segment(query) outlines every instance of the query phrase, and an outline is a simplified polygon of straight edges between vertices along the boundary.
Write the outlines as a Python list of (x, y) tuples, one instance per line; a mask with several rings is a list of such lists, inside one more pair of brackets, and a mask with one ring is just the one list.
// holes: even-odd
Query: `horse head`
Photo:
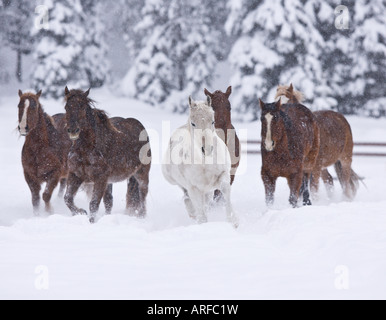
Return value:
[(215, 112), (215, 120), (216, 128), (224, 130), (230, 129), (232, 125), (231, 122), (231, 105), (229, 99), (232, 93), (232, 87), (230, 86), (225, 93), (220, 90), (218, 90), (212, 93), (205, 89), (204, 92), (206, 96), (211, 98), (212, 102), (212, 107)]
[(215, 132), (215, 125), (214, 112), (212, 108), (212, 100), (210, 96), (208, 96), (206, 101), (195, 101), (189, 96), (190, 116), (190, 131), (193, 136), (196, 143), (201, 143), (202, 151), (204, 155), (210, 155), (213, 151), (213, 140)]
[(266, 151), (270, 152), (274, 151), (279, 142), (281, 141), (286, 133), (286, 121), (283, 115), (282, 109), (281, 98), (276, 103), (266, 104), (260, 100), (260, 105), (262, 114), (261, 118), (262, 124), (262, 138), (263, 146)]
[(65, 108), (66, 112), (67, 132), (71, 140), (75, 141), (79, 139), (82, 129), (89, 125), (90, 118), (89, 114), (91, 111), (91, 107), (90, 105), (94, 102), (88, 98), (90, 92), (90, 88), (88, 91), (84, 92), (80, 90), (69, 90), (66, 86), (65, 91), (65, 98), (66, 104)]
[(19, 116), (18, 118), (19, 122), (18, 129), (21, 136), (26, 136), (33, 130), (37, 127), (39, 119), (39, 113), (41, 110), (41, 106), (39, 100), (43, 91), (39, 91), (37, 94), (29, 93), (23, 93), (20, 89), (19, 91), (20, 102), (18, 106), (19, 110)]

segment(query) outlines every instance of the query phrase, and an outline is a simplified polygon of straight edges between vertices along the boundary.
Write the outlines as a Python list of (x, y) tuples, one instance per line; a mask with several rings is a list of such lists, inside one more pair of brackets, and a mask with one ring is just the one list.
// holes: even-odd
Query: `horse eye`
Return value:
[(191, 125), (194, 127), (196, 127), (196, 123), (195, 125), (192, 121)]
[(212, 125), (215, 125), (215, 121), (214, 122), (213, 120)]

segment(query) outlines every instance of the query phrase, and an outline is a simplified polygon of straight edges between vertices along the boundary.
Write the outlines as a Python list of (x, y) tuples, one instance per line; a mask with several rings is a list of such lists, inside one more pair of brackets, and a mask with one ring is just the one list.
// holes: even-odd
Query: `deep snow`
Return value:
[[(259, 156), (244, 156), (244, 163), (233, 189), (233, 205), (240, 217), (240, 228), (236, 231), (226, 221), (224, 208), (215, 208), (209, 217), (210, 223), (198, 226), (188, 218), (179, 189), (168, 184), (162, 176), (160, 162), (171, 132), (186, 122), (186, 116), (171, 115), (136, 101), (114, 97), (106, 90), (98, 90), (91, 94), (111, 116), (137, 117), (151, 131), (153, 152), (155, 157), (151, 175), (148, 203), (149, 215), (144, 221), (124, 216), (126, 183), (114, 185), (115, 202), (112, 216), (104, 217), (102, 209), (98, 224), (90, 225), (86, 217), (72, 217), (61, 199), (54, 197), (55, 215), (33, 218), (29, 191), (23, 177), (20, 156), (23, 141), (15, 130), (17, 126), (17, 91), (13, 97), (0, 97), (0, 152), (1, 156), (0, 169), (2, 181), (0, 191), (0, 299), (24, 298), (43, 299), (107, 299), (266, 299), (277, 298), (386, 299), (386, 199), (384, 189), (386, 178), (386, 158), (355, 158), (354, 169), (365, 178), (367, 189), (362, 186), (354, 203), (342, 202), (340, 186), (336, 186), (335, 199), (328, 200), (322, 187), (321, 199), (315, 206), (293, 210), (288, 205), (289, 190), (282, 179), (279, 184), (274, 209), (267, 210), (264, 203), (264, 190), (260, 177), (261, 160)], [(357, 141), (386, 141), (386, 121), (349, 117)], [(260, 128), (258, 123), (236, 125), (243, 135), (251, 139), (259, 138)], [(43, 100), (45, 111), (51, 114), (63, 111), (63, 103)], [(81, 193), (76, 202), (87, 208), (87, 198)], [(38, 290), (43, 282), (48, 290)]]

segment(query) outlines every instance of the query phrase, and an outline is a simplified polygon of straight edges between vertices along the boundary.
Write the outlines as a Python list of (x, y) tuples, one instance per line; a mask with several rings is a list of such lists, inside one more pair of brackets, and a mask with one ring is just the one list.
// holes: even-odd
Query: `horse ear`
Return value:
[(84, 94), (86, 98), (89, 96), (91, 89), (90, 87)]
[(206, 88), (204, 91), (205, 95), (210, 97), (213, 98), (213, 94), (208, 91)]
[(259, 100), (260, 107), (262, 110), (266, 107), (265, 106), (264, 102), (260, 99)]
[(41, 90), (37, 93), (37, 97), (40, 98), (42, 94), (42, 90)]
[(212, 99), (208, 94), (207, 99), (207, 103), (209, 107), (212, 107)]
[(232, 92), (232, 86), (231, 86), (227, 89), (226, 94), (228, 98), (231, 96)]
[(294, 92), (294, 88), (292, 83), (291, 83), (289, 88), (289, 92), (293, 93)]
[(65, 88), (65, 96), (69, 95), (70, 93), (70, 92), (67, 86)]
[(18, 92), (20, 99), (22, 97), (23, 93), (20, 89)]
[(189, 96), (189, 104), (190, 108), (194, 108), (196, 106), (194, 101), (192, 97), (193, 96)]
[(282, 98), (280, 96), (280, 99), (276, 102), (276, 106), (279, 111), (282, 105), (282, 101), (281, 103)]

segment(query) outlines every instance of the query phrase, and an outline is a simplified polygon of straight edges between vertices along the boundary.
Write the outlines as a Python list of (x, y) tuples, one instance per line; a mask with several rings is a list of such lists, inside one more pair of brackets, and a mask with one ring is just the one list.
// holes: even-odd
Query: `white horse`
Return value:
[(214, 112), (211, 106), (212, 102), (210, 96), (206, 102), (195, 102), (190, 96), (189, 100), (190, 110), (190, 117), (188, 123), (184, 126), (178, 129), (172, 136), (163, 164), (163, 173), (166, 179), (173, 185), (177, 185), (183, 190), (185, 197), (185, 205), (190, 216), (201, 224), (207, 222), (207, 212), (215, 190), (220, 190), (223, 194), (226, 201), (226, 211), (228, 219), (236, 228), (238, 225), (238, 220), (236, 216), (233, 212), (231, 201), (231, 159), (229, 151), (222, 139), (216, 134), (214, 123)]

